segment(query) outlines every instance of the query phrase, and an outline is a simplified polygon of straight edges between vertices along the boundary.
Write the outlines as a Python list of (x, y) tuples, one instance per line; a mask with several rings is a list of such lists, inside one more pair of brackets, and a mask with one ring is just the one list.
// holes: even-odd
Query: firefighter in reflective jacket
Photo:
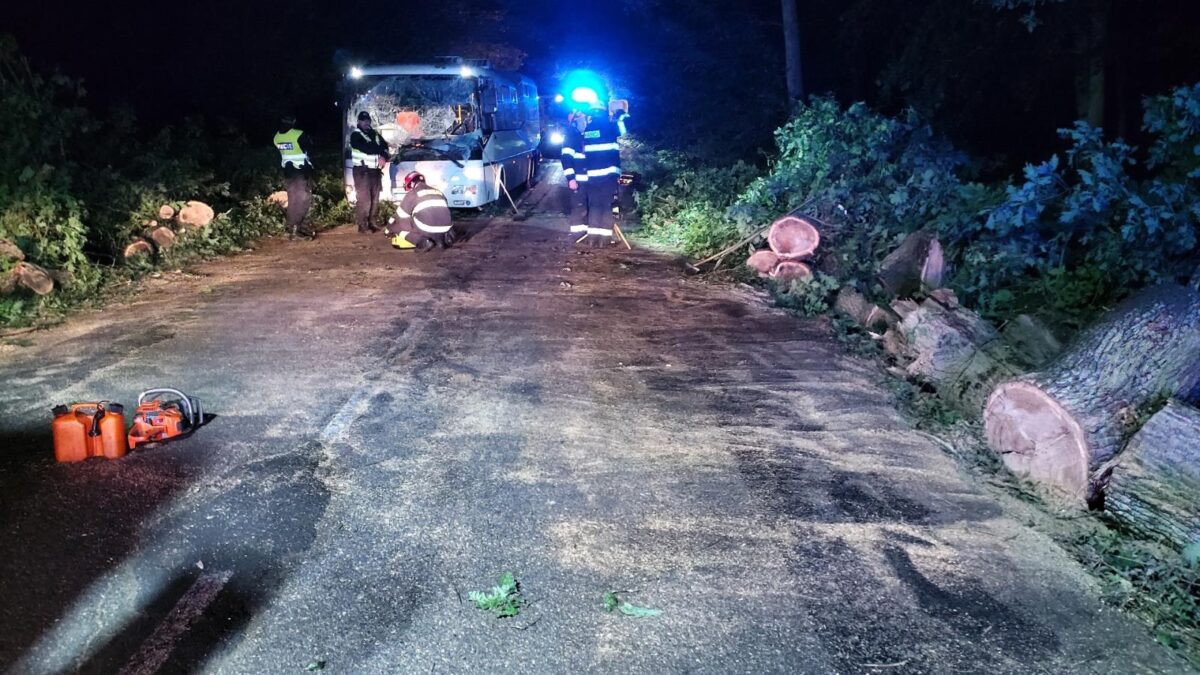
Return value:
[(281, 119), (280, 130), (274, 135), (274, 144), (280, 153), (282, 170), (288, 199), (286, 209), (286, 226), (290, 236), (301, 236), (311, 238), (316, 235), (303, 224), (312, 204), (313, 167), (310, 157), (311, 148), (303, 131), (297, 128), (297, 122), (294, 116), (286, 116)]
[(405, 177), (404, 186), (407, 193), (397, 208), (397, 215), (388, 223), (387, 233), (393, 235), (391, 242), (395, 248), (428, 251), (435, 247), (448, 248), (455, 239), (449, 205), (443, 193), (439, 190), (428, 185), (424, 176), (415, 170)]
[(584, 113), (575, 113), (571, 120), (572, 127), (564, 143), (562, 164), (569, 187), (575, 195), (575, 210), (571, 224), (573, 233), (586, 232), (586, 238), (594, 248), (611, 244), (615, 219), (612, 210), (612, 203), (618, 189), (620, 173), (619, 125), (609, 118), (607, 109), (599, 107)]

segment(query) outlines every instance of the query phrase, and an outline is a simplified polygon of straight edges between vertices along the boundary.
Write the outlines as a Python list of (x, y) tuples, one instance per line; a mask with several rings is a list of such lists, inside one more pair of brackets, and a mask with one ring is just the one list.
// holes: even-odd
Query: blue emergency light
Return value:
[(571, 100), (578, 103), (599, 104), (599, 97), (595, 90), (589, 87), (578, 87), (573, 90), (571, 94)]

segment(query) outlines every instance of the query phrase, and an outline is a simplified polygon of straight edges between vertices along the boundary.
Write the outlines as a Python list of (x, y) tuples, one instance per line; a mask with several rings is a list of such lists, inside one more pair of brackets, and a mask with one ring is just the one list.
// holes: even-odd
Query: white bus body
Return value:
[(444, 63), (367, 66), (352, 69), (345, 81), (345, 91), (341, 98), (346, 192), (351, 202), (356, 201), (348, 145), (360, 111), (366, 110), (393, 152), (393, 161), (384, 168), (383, 198), (398, 201), (404, 197), (403, 177), (413, 170), (420, 171), (431, 185), (443, 191), (452, 207), (469, 208), (482, 206), (502, 197), (501, 180), (510, 192), (534, 178), (542, 127), (536, 84), (522, 75), (495, 72), (486, 66), (460, 60), (448, 60)]

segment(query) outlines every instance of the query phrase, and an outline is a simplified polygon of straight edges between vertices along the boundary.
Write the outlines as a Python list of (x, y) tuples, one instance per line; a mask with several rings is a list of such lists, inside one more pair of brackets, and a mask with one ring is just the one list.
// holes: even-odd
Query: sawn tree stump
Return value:
[(1151, 418), (1133, 437), (1124, 451), (1105, 466), (1097, 481), (1104, 493), (1104, 509), (1128, 528), (1144, 538), (1161, 541), (1180, 550), (1200, 540), (1200, 410), (1181, 402), (1173, 400)]
[(747, 261), (746, 265), (757, 272), (759, 276), (764, 278), (769, 276), (771, 272), (779, 262), (779, 258), (773, 251), (767, 250), (760, 250), (751, 255)]
[(38, 295), (46, 295), (54, 290), (54, 280), (48, 271), (37, 265), (27, 262), (19, 262), (12, 270), (11, 274), (17, 285), (25, 288)]
[(819, 246), (820, 242), (820, 233), (814, 224), (807, 219), (796, 216), (786, 216), (774, 222), (769, 229), (767, 238), (770, 249), (782, 260), (803, 260), (812, 256)]
[(1014, 473), (1057, 487), (1076, 498), (1087, 499), (1095, 495), (1094, 473), (1117, 453), (1135, 421), (1139, 410), (1158, 397), (1189, 395), (1200, 387), (1200, 292), (1180, 285), (1165, 284), (1141, 291), (1089, 329), (1046, 370), (1002, 384), (991, 393), (983, 414), (988, 442)]
[(884, 258), (880, 265), (877, 278), (884, 291), (894, 297), (908, 297), (923, 288), (936, 289), (942, 285), (945, 268), (944, 254), (941, 245), (933, 233), (926, 231), (918, 231), (907, 236), (897, 249)]

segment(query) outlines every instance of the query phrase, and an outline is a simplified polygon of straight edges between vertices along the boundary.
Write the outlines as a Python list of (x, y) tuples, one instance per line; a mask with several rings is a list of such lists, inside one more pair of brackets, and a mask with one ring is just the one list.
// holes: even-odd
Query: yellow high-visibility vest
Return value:
[(309, 156), (302, 150), (299, 141), (304, 132), (294, 128), (284, 132), (277, 133), (274, 137), (274, 143), (281, 155), (281, 165), (285, 167), (290, 163), (297, 169), (309, 163)]

